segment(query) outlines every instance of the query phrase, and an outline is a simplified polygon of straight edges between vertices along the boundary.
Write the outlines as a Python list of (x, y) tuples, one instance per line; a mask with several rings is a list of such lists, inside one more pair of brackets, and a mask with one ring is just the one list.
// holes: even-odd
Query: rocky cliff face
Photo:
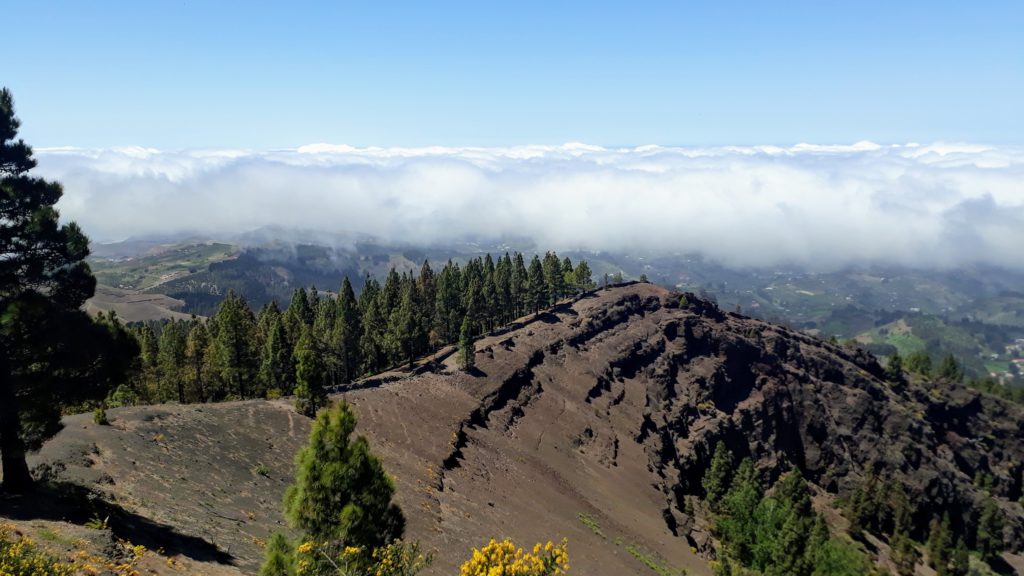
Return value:
[[(703, 535), (683, 512), (687, 495), (701, 496), (701, 481), (719, 439), (736, 454), (753, 458), (768, 483), (795, 465), (826, 494), (848, 496), (869, 472), (904, 485), (912, 499), (917, 536), (924, 540), (930, 519), (949, 513), (955, 531), (975, 522), (985, 496), (995, 495), (1008, 521), (1004, 536), (1007, 549), (1019, 551), (1024, 544), (1021, 499), (1024, 449), (1024, 414), (1019, 407), (948, 382), (927, 382), (898, 386), (884, 381), (882, 368), (872, 356), (764, 322), (729, 313), (691, 295), (681, 297), (646, 285), (604, 292), (557, 311), (533, 330), (518, 331), (483, 348), (481, 365), (515, 366), (460, 429), (460, 444), (468, 443), (473, 430), (491, 427), (508, 435), (550, 386), (581, 414), (574, 428), (562, 433), (583, 454), (614, 468), (625, 442), (642, 448), (652, 483), (663, 493), (665, 527), (699, 547)], [(979, 473), (994, 479), (989, 492), (974, 485)], [(450, 468), (462, 454), (458, 446), (446, 461)], [(514, 349), (520, 362), (505, 360)], [(565, 416), (559, 415), (563, 428), (569, 428)]]
[(832, 345), (784, 328), (720, 311), (690, 296), (688, 305), (678, 306), (675, 296), (631, 292), (622, 295), (581, 325), (580, 333), (568, 339), (570, 347), (589, 341), (592, 326), (606, 339), (618, 326), (639, 336), (609, 355), (608, 367), (598, 373), (586, 401), (607, 411), (615, 410), (614, 389), (632, 380), (643, 383), (647, 398), (640, 431), (633, 440), (644, 445), (651, 468), (667, 498), (667, 514), (678, 515), (684, 495), (701, 495), (700, 483), (716, 442), (722, 440), (737, 454), (752, 457), (769, 482), (793, 465), (823, 490), (836, 496), (850, 493), (868, 470), (905, 485), (916, 508), (915, 522), (923, 539), (929, 519), (950, 513), (955, 529), (976, 520), (984, 494), (973, 482), (980, 472), (993, 477), (992, 495), (996, 496), (1009, 522), (1005, 537), (1007, 547), (1018, 551), (1024, 543), (1024, 528), (1020, 503), (1024, 426), (1021, 408), (947, 382), (897, 386), (885, 382), (878, 362), (867, 354)]
[[(795, 465), (818, 487), (819, 502), (826, 507), (858, 485), (867, 470), (905, 485), (916, 507), (915, 520), (922, 538), (930, 518), (948, 511), (956, 528), (975, 517), (984, 493), (972, 482), (979, 471), (993, 476), (992, 490), (1007, 518), (1005, 546), (1018, 552), (1024, 545), (1024, 511), (1019, 503), (1024, 445), (1024, 415), (1020, 408), (949, 383), (917, 384), (897, 388), (883, 381), (881, 368), (872, 357), (771, 324), (722, 311), (700, 299), (641, 284), (600, 291), (484, 338), (477, 345), (477, 368), (471, 375), (455, 370), (453, 356), (416, 376), (390, 375), (340, 395), (355, 405), (360, 427), (397, 481), (398, 498), (409, 518), (409, 536), (439, 551), (432, 574), (451, 574), (472, 548), (492, 537), (511, 537), (521, 544), (568, 537), (575, 571), (596, 576), (641, 573), (649, 563), (706, 575), (707, 534), (700, 519), (688, 515), (687, 499), (702, 497), (701, 481), (719, 439), (740, 456), (751, 456), (768, 483)], [(120, 448), (132, 427), (92, 427), (81, 416), (52, 445), (61, 446), (85, 438), (99, 453), (90, 466), (115, 483), (99, 486), (189, 534), (205, 536), (226, 517), (238, 522), (236, 529), (261, 538), (282, 523), (272, 511), (285, 482), (266, 483), (258, 514), (244, 515), (202, 495), (212, 486), (228, 495), (238, 491), (233, 474), (220, 469), (235, 460), (219, 457), (218, 467), (196, 468), (169, 452), (190, 450), (187, 407), (180, 407), (155, 467), (145, 463), (145, 451)], [(260, 462), (274, 461), (277, 479), (276, 464), (291, 462), (300, 425), (292, 417), (261, 420), (257, 436), (267, 439)], [(147, 493), (131, 472), (144, 469), (171, 480), (189, 475), (175, 499), (208, 503), (185, 520), (164, 497)], [(248, 435), (250, 403), (197, 408), (197, 424), (213, 417), (228, 428), (237, 411), (239, 432), (224, 435), (223, 442)], [(247, 569), (259, 563), (259, 547), (241, 541), (231, 551), (235, 564)], [(251, 461), (239, 455), (239, 477), (252, 484)], [(128, 424), (136, 420), (127, 408), (117, 417)], [(51, 448), (40, 461), (54, 460), (60, 452)]]

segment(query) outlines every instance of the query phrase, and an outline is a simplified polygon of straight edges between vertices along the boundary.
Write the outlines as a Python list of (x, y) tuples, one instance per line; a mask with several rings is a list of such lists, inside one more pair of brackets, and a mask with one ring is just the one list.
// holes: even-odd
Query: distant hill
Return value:
[[(932, 271), (895, 268), (868, 268), (819, 273), (796, 270), (765, 271), (732, 269), (696, 256), (680, 255), (646, 256), (570, 251), (563, 253), (575, 261), (585, 257), (599, 286), (616, 274), (628, 280), (645, 275), (650, 281), (714, 298), (720, 306), (823, 336), (860, 340), (878, 355), (922, 349), (938, 356), (953, 352), (974, 378), (1005, 371), (1013, 357), (1005, 348), (1024, 335), (1024, 295), (1012, 290), (1024, 284), (1024, 273), (988, 268), (959, 271)], [(437, 269), (450, 258), (460, 262), (486, 251), (496, 255), (522, 247), (466, 243), (447, 247), (419, 248), (383, 245), (367, 238), (322, 238), (334, 245), (285, 241), (296, 234), (274, 229), (262, 229), (237, 240), (246, 244), (191, 240), (177, 243), (136, 241), (96, 247), (91, 262), (102, 288), (90, 305), (91, 310), (117, 310), (125, 320), (150, 320), (212, 314), (229, 289), (244, 296), (254, 309), (274, 300), (286, 303), (296, 287), (316, 288), (330, 294), (347, 275), (358, 292), (367, 274), (382, 279), (391, 267), (415, 273), (426, 259)]]
[[(111, 252), (100, 249), (90, 260), (100, 286), (114, 289), (103, 292), (161, 295), (182, 302), (173, 312), (206, 316), (211, 314), (228, 291), (233, 290), (244, 297), (255, 310), (274, 299), (286, 305), (296, 287), (315, 288), (328, 293), (336, 290), (346, 275), (358, 291), (368, 274), (382, 279), (393, 266), (400, 271), (418, 271), (424, 260), (429, 259), (438, 267), (449, 258), (466, 257), (453, 251), (430, 251), (408, 248), (396, 248), (366, 243), (345, 247), (275, 242), (249, 247), (208, 241), (144, 247), (146, 251), (129, 256), (105, 257), (98, 255)], [(141, 310), (136, 316), (145, 315)]]
[(1006, 353), (1006, 347), (1019, 332), (1013, 328), (964, 319), (957, 321), (930, 314), (910, 313), (896, 315), (896, 319), (866, 330), (854, 338), (858, 342), (865, 345), (868, 350), (880, 356), (889, 356), (896, 350), (903, 356), (919, 351), (927, 351), (935, 360), (952, 353), (964, 366), (968, 374), (976, 377), (987, 375), (991, 372), (1005, 372), (1014, 355)]
[[(602, 290), (479, 340), (474, 373), (456, 371), (453, 357), (440, 360), (423, 375), (393, 374), (364, 381), (355, 390), (339, 395), (355, 405), (360, 427), (397, 481), (398, 499), (409, 518), (409, 535), (440, 552), (431, 574), (452, 574), (471, 548), (497, 535), (523, 542), (568, 537), (574, 572), (596, 576), (655, 573), (707, 574), (714, 543), (703, 506), (702, 480), (717, 442), (722, 441), (738, 456), (750, 456), (768, 483), (796, 465), (811, 483), (815, 505), (839, 534), (848, 526), (840, 501), (856, 490), (870, 471), (905, 486), (913, 507), (914, 538), (924, 541), (929, 520), (948, 512), (955, 530), (966, 535), (989, 493), (1007, 521), (1001, 541), (1013, 553), (1024, 549), (1021, 466), (1024, 461), (1024, 409), (955, 384), (915, 381), (900, 387), (884, 381), (882, 368), (868, 355), (782, 327), (721, 310), (691, 294), (685, 299), (648, 283)], [(55, 478), (89, 486), (134, 514), (161, 522), (180, 536), (173, 552), (224, 571), (229, 561), (243, 573), (252, 573), (261, 556), (259, 543), (282, 523), (278, 507), (294, 454), (309, 424), (279, 400), (111, 409), (112, 426), (96, 426), (87, 415), (65, 418), (66, 429), (34, 459)], [(886, 541), (870, 535), (861, 549), (878, 563), (892, 569)], [(1024, 569), (1023, 558), (1009, 552), (999, 560), (1012, 570)]]

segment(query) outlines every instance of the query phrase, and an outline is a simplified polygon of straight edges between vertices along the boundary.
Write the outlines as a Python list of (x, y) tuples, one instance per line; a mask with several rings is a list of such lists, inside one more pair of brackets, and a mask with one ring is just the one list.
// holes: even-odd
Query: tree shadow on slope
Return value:
[(554, 310), (550, 311), (546, 311), (536, 314), (532, 320), (534, 322), (541, 322), (547, 324), (556, 324), (561, 323), (561, 319), (554, 312)]
[(488, 377), (487, 373), (482, 370), (476, 366), (474, 366), (464, 370), (469, 375), (477, 378), (484, 377)]
[(199, 562), (215, 562), (221, 564), (234, 565), (234, 556), (220, 549), (216, 545), (198, 537), (180, 533), (173, 527), (131, 512), (116, 504), (106, 501), (98, 494), (82, 486), (64, 482), (40, 483), (34, 492), (24, 495), (0, 495), (0, 516), (20, 520), (42, 520), (61, 521), (81, 525), (97, 520), (105, 522), (108, 528), (117, 538), (154, 550), (161, 550), (168, 556), (182, 555)]
[(997, 557), (989, 561), (989, 566), (996, 574), (1003, 575), (1013, 575), (1018, 573), (1003, 557)]

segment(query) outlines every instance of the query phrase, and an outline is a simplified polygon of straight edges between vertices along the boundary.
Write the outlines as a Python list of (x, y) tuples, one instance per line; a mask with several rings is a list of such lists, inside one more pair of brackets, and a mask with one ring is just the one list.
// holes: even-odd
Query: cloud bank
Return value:
[(863, 142), (844, 146), (817, 145), (696, 148), (651, 146), (608, 148), (579, 144), (498, 148), (366, 148), (321, 144), (277, 151), (205, 150), (169, 152), (145, 148), (84, 149), (66, 148), (37, 149), (38, 173), (64, 183), (63, 217), (78, 221), (89, 235), (100, 241), (190, 231), (223, 236), (269, 226), (343, 233), (366, 233), (388, 242), (440, 243), (468, 238), (531, 237), (540, 248), (696, 252), (729, 265), (754, 266), (802, 265), (824, 269), (854, 264), (905, 264), (944, 267), (983, 263), (1024, 269), (1024, 148), (957, 144), (883, 145)]

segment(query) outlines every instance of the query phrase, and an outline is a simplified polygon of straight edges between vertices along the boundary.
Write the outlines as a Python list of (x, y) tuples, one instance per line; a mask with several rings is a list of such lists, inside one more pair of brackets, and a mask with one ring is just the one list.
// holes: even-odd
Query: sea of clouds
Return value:
[(267, 226), (339, 233), (366, 233), (387, 242), (438, 243), (474, 238), (531, 237), (540, 248), (696, 252), (732, 266), (802, 265), (829, 269), (852, 264), (902, 264), (948, 267), (980, 263), (1024, 269), (1024, 148), (959, 144), (885, 145), (863, 142), (857, 144), (694, 148), (653, 146), (609, 148), (580, 144), (494, 148), (362, 148), (324, 144), (274, 151), (224, 150), (165, 151), (136, 147), (103, 149), (37, 148), (38, 174), (61, 181), (66, 189), (60, 207), (63, 218), (76, 220), (96, 241), (190, 232), (223, 237)]

